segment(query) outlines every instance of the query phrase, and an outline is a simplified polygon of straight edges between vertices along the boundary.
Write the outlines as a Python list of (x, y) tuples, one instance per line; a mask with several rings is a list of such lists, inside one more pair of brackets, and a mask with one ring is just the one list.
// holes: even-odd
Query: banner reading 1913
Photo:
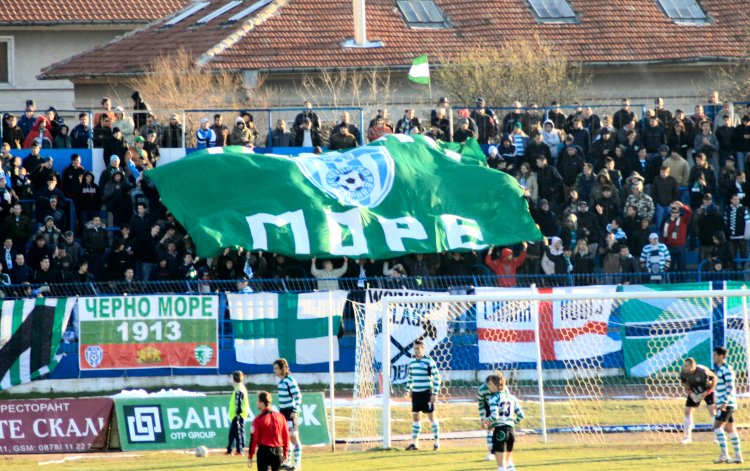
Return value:
[(216, 368), (218, 363), (218, 297), (194, 295), (164, 295), (158, 296), (92, 297), (81, 298), (77, 304), (80, 323), (79, 365), (81, 370), (135, 368)]

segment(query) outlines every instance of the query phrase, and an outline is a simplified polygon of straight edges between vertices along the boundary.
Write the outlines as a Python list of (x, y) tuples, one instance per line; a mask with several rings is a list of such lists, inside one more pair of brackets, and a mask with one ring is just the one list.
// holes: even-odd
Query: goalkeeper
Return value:
[(504, 375), (500, 374), (493, 374), (488, 379), (487, 384), (492, 394), (489, 401), (490, 409), (490, 415), (484, 425), (493, 428), (493, 439), (492, 452), (494, 453), (498, 471), (516, 471), (512, 459), (512, 455), (515, 439), (515, 426), (525, 417), (516, 397), (507, 391)]
[[(482, 428), (487, 429), (487, 438), (488, 454), (487, 461), (494, 461), (495, 459), (492, 449), (493, 430), (485, 424), (490, 416), (490, 411), (489, 400), (493, 394), (490, 390), (489, 385), (490, 379), (493, 375), (489, 375), (486, 379), (484, 383), (478, 387), (477, 392), (478, 411)], [(494, 375), (499, 373), (495, 372)]]
[(685, 404), (684, 429), (684, 437), (681, 441), (682, 445), (692, 443), (693, 416), (695, 409), (699, 407), (700, 403), (704, 401), (711, 416), (714, 416), (714, 390), (717, 380), (716, 375), (707, 367), (696, 363), (695, 359), (691, 357), (686, 359), (683, 364), (680, 375), (680, 380), (687, 396)]
[(433, 449), (437, 451), (440, 447), (439, 442), (439, 424), (435, 416), (434, 406), (440, 387), (440, 377), (437, 365), (433, 359), (425, 355), (425, 346), (422, 340), (417, 339), (413, 344), (413, 357), (408, 366), (408, 387), (407, 394), (411, 396), (413, 418), (412, 433), (412, 442), (406, 449), (407, 451), (418, 450), (418, 444), (420, 429), (420, 413), (426, 413), (431, 423), (434, 439)]

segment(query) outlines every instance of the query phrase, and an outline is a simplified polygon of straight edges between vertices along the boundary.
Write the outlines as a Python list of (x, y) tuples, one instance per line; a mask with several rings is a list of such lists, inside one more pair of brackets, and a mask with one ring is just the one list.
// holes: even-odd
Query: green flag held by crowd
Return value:
[(358, 258), (386, 259), (410, 253), (432, 253), (478, 249), (540, 239), (541, 235), (531, 218), (522, 188), (510, 175), (486, 167), (475, 143), (453, 148), (424, 136), (389, 135), (368, 145), (343, 152), (332, 152), (321, 155), (303, 154), (296, 157), (253, 154), (251, 149), (240, 147), (213, 148), (197, 152), (184, 159), (146, 172), (157, 187), (164, 203), (195, 240), (199, 256), (215, 256), (225, 247), (241, 246), (249, 250), (262, 250), (302, 258), (317, 256), (348, 256)]

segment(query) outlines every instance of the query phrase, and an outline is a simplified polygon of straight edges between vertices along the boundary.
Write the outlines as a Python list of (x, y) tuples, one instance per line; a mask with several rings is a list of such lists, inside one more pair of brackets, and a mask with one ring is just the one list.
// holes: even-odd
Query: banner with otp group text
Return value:
[[(228, 415), (230, 395), (218, 396), (158, 398), (139, 398), (115, 399), (115, 404), (120, 443), (122, 451), (172, 449), (187, 449), (202, 445), (212, 448), (225, 448), (231, 422)], [(330, 443), (323, 394), (319, 393), (303, 394), (299, 420), (300, 439), (303, 445), (318, 445)], [(255, 399), (255, 393), (250, 392), (251, 411), (245, 422), (248, 444), (251, 424), (258, 412)], [(277, 395), (273, 394), (273, 403), (278, 404)]]
[(183, 295), (157, 295), (153, 296), (88, 297), (81, 298), (77, 304), (80, 327), (79, 364), (80, 370), (135, 368), (216, 368), (218, 364), (218, 312), (219, 300), (217, 296)]

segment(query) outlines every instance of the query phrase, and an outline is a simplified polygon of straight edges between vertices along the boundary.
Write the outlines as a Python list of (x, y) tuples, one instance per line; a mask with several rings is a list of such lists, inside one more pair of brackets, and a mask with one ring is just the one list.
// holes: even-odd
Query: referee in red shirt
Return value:
[(259, 413), (252, 424), (248, 458), (248, 467), (252, 467), (253, 457), (257, 446), (257, 471), (278, 471), (287, 457), (289, 444), (289, 435), (286, 418), (281, 413), (272, 411), (271, 406), (271, 394), (265, 391), (258, 393), (257, 406)]

